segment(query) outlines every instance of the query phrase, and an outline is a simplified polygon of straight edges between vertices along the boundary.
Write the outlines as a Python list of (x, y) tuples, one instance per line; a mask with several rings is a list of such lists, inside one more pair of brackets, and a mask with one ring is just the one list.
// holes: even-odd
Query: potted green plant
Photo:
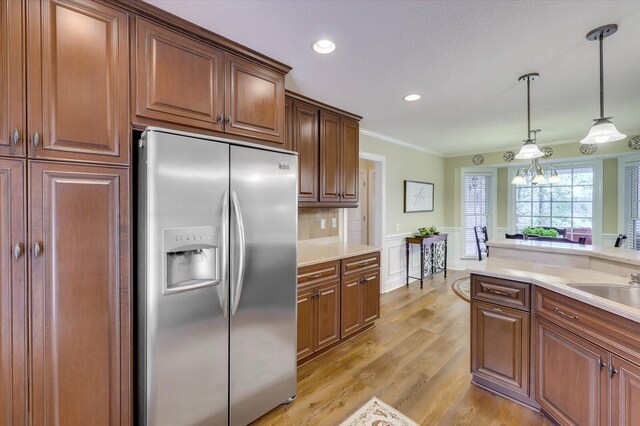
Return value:
[(431, 236), (435, 235), (439, 235), (441, 233), (436, 229), (435, 225), (430, 227), (424, 227), (418, 228), (418, 232), (415, 236), (422, 237)]
[(527, 236), (544, 237), (559, 237), (559, 232), (554, 229), (537, 228), (531, 227), (527, 227), (522, 230), (523, 235)]

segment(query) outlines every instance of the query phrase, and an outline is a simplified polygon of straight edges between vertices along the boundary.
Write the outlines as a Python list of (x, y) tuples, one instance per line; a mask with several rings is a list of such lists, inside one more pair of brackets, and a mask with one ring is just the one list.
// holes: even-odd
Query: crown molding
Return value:
[(445, 157), (442, 153), (420, 146), (413, 144), (372, 131), (366, 129), (360, 128), (359, 132), (364, 135), (387, 142), (397, 145), (412, 149), (432, 155), (444, 158)]

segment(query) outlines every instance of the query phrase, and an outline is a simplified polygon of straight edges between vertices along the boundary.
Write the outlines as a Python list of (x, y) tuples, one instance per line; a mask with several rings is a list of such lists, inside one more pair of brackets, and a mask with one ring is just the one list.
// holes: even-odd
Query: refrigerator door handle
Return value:
[(239, 257), (238, 266), (237, 281), (232, 296), (232, 302), (231, 315), (235, 315), (239, 303), (242, 290), (244, 276), (246, 247), (245, 244), (245, 235), (242, 215), (237, 196), (235, 191), (232, 191), (232, 203), (234, 210), (238, 232), (238, 240), (240, 253)]
[(228, 292), (227, 287), (228, 264), (229, 258), (229, 224), (228, 191), (225, 190), (223, 195), (222, 204), (222, 212), (221, 235), (222, 246), (221, 255), (221, 272), (220, 281), (221, 285), (219, 285), (217, 291), (224, 317), (227, 317), (229, 303), (227, 298)]

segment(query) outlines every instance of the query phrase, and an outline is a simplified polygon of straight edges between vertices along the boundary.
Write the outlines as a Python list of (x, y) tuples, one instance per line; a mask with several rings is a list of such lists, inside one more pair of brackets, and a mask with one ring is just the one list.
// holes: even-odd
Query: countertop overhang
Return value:
[[(628, 286), (629, 278), (611, 274), (591, 269), (566, 267), (514, 259), (489, 257), (483, 261), (468, 267), (467, 271), (471, 273), (524, 282), (547, 289), (612, 313), (640, 323), (640, 309), (629, 306), (573, 288), (568, 284), (600, 284)], [(558, 243), (553, 243), (526, 241), (508, 241), (496, 240), (489, 246), (525, 250), (543, 251), (551, 256), (555, 253), (586, 255), (621, 263), (635, 264), (634, 260), (640, 264), (639, 256), (634, 252), (633, 257), (628, 253), (632, 250), (603, 248), (595, 246), (565, 247), (557, 247)], [(624, 250), (618, 257), (617, 252), (611, 253), (611, 250)]]

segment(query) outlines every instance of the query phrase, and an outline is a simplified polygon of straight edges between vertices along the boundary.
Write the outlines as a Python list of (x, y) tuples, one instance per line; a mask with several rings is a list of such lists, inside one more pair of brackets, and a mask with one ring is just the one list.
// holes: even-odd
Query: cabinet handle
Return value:
[(228, 125), (231, 125), (232, 123), (232, 116), (230, 115), (228, 116), (226, 121)]
[(33, 254), (35, 258), (38, 258), (39, 256), (41, 251), (41, 247), (39, 243), (35, 241), (33, 249)]
[(20, 140), (20, 137), (18, 129), (17, 128), (13, 130), (12, 137), (12, 141), (14, 146), (18, 145)]
[(493, 311), (502, 313), (503, 311), (503, 309), (499, 307), (496, 307), (492, 309)]
[(609, 377), (611, 378), (616, 374), (619, 372), (611, 365), (609, 367)]
[(599, 369), (602, 370), (605, 366), (606, 368), (606, 365), (599, 356), (598, 363)]
[(221, 113), (217, 116), (215, 124), (220, 124), (224, 122), (224, 117), (223, 113)]
[(39, 145), (39, 135), (37, 131), (36, 131), (33, 136), (33, 143), (35, 147), (38, 147)]
[(487, 289), (486, 291), (490, 293), (496, 294), (499, 295), (503, 295), (510, 296), (513, 294), (510, 292), (504, 292), (499, 290), (491, 289)]
[(319, 273), (315, 273), (317, 274), (313, 274), (306, 276), (310, 279), (314, 279), (319, 277), (323, 274)]
[(579, 321), (579, 317), (578, 316), (574, 316), (567, 314), (559, 309), (560, 308), (556, 307), (553, 310), (553, 312), (559, 315), (567, 318), (572, 320)]
[(13, 254), (15, 259), (18, 260), (20, 257), (22, 253), (22, 247), (20, 243), (16, 243), (14, 247)]

